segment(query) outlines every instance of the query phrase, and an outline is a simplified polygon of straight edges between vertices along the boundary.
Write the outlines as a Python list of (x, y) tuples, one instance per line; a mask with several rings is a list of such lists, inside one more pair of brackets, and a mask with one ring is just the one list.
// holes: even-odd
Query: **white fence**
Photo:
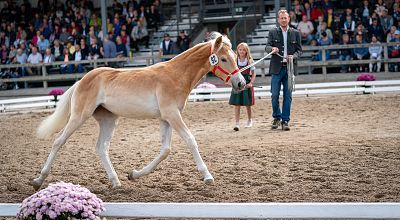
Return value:
[[(106, 211), (101, 214), (102, 217), (133, 218), (212, 218), (227, 219), (225, 218), (256, 219), (275, 218), (282, 219), (293, 218), (342, 219), (400, 219), (400, 203), (105, 203)], [(0, 203), (0, 217), (15, 217), (19, 209), (20, 204), (15, 204)]]
[[(351, 93), (361, 94), (366, 93), (391, 92), (396, 92), (400, 91), (400, 80), (387, 80), (385, 81), (361, 81), (341, 82), (323, 83), (301, 84), (295, 84), (295, 90), (292, 95), (313, 95), (328, 94)], [(189, 101), (214, 100), (225, 100), (230, 98), (231, 88), (215, 88), (211, 89), (193, 89), (189, 97)], [(265, 97), (270, 97), (270, 86), (255, 87), (255, 96), (260, 98)]]
[[(296, 84), (293, 95), (314, 95), (329, 94), (352, 93), (360, 94), (367, 93), (392, 92), (400, 92), (400, 80), (387, 80), (385, 81), (359, 81), (343, 82), (323, 83), (301, 84)], [(0, 112), (7, 112), (32, 108), (51, 108), (57, 106), (53, 96), (39, 96), (41, 97), (25, 98), (4, 100), (0, 100)], [(231, 88), (226, 87), (224, 88), (209, 88), (195, 89), (191, 91), (188, 100), (191, 101), (216, 100), (226, 100), (230, 98)], [(270, 97), (270, 86), (255, 87), (255, 97), (261, 98), (264, 97)]]

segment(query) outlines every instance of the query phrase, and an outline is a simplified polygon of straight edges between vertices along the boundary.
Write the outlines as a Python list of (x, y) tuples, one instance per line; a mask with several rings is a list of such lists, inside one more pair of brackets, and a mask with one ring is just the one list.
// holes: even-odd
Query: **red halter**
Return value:
[[(213, 73), (222, 80), (226, 82), (224, 83), (228, 82), (231, 77), (232, 76), (240, 71), (239, 69), (234, 70), (232, 73), (230, 73), (226, 71), (221, 67), (218, 64), (213, 66), (215, 67), (212, 69), (212, 73)], [(227, 78), (224, 80), (220, 77), (216, 75), (216, 71), (219, 70), (226, 75), (227, 75)], [(213, 51), (213, 45), (211, 42), (210, 53), (211, 55)]]

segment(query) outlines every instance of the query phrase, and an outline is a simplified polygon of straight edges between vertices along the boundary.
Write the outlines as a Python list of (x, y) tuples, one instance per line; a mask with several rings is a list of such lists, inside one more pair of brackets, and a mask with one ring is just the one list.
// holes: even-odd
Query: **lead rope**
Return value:
[[(295, 91), (295, 85), (294, 66), (294, 61), (292, 56), (291, 58), (287, 58), (288, 60), (288, 72), (287, 70), (288, 76), (288, 88), (290, 92)], [(269, 56), (273, 54), (272, 52), (263, 57), (259, 60), (239, 70), (240, 73), (254, 66), (260, 62), (265, 59)], [(278, 53), (276, 55), (281, 56), (279, 57), (284, 58), (284, 56), (283, 56)]]

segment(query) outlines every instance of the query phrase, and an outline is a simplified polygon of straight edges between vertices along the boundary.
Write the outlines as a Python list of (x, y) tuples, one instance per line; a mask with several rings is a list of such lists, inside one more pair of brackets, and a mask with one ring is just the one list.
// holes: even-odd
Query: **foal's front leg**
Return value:
[(183, 121), (181, 116), (180, 113), (176, 113), (178, 114), (169, 115), (169, 121), (172, 127), (177, 131), (181, 138), (185, 141), (191, 152), (195, 160), (197, 167), (198, 171), (203, 174), (204, 182), (207, 184), (211, 184), (215, 181), (213, 177), (208, 170), (207, 166), (206, 165), (202, 159), (198, 149), (198, 145), (193, 135), (187, 127)]
[(160, 153), (155, 159), (141, 170), (140, 171), (134, 170), (133, 171), (129, 173), (128, 178), (130, 180), (132, 180), (148, 174), (154, 171), (158, 164), (162, 161), (169, 155), (170, 151), (171, 142), (172, 130), (170, 125), (167, 121), (161, 120), (161, 125), (160, 129), (161, 137), (161, 143), (162, 145)]

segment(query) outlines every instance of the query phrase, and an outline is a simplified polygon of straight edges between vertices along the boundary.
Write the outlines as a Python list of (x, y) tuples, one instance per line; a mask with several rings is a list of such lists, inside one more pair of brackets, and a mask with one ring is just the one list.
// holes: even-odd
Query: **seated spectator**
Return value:
[(32, 42), (34, 46), (37, 46), (37, 44), (40, 38), (41, 33), (38, 29), (38, 31), (36, 31), (36, 33), (33, 37), (31, 41), (31, 44)]
[(326, 14), (327, 13), (329, 9), (333, 9), (334, 5), (332, 1), (330, 0), (323, 0), (321, 4), (321, 6), (323, 10), (324, 14)]
[[(340, 61), (348, 61), (352, 59), (352, 49), (350, 48), (346, 49), (342, 49), (338, 50), (339, 58)], [(340, 45), (346, 45), (351, 44), (349, 35), (348, 34), (344, 34), (343, 33), (342, 38)], [(341, 71), (342, 73), (346, 72), (350, 72), (350, 69), (348, 65), (341, 65)]]
[[(173, 54), (173, 46), (174, 42), (170, 39), (170, 35), (167, 33), (164, 34), (164, 38), (163, 40), (160, 44), (160, 49), (159, 51), (160, 57), (165, 55), (169, 55)], [(170, 60), (170, 58), (162, 58), (161, 61), (166, 61)]]
[(51, 47), (51, 52), (54, 56), (56, 61), (60, 61), (64, 60), (63, 53), (63, 49), (64, 49), (63, 45), (61, 45), (59, 40), (57, 38), (54, 42), (54, 44), (52, 48)]
[(0, 54), (0, 58), (1, 64), (6, 64), (8, 60), (8, 56), (9, 50), (8, 50), (6, 45), (4, 44), (2, 44), (1, 47)]
[[(317, 61), (318, 56), (319, 52), (319, 50), (312, 50), (311, 53), (311, 60), (313, 61)], [(310, 43), (310, 46), (314, 46), (314, 47), (318, 46), (318, 43), (316, 39), (312, 39)]]
[[(368, 48), (364, 47), (360, 47), (362, 48), (354, 48), (353, 51), (353, 59), (356, 60), (364, 60), (369, 58), (369, 53)], [(357, 35), (356, 38), (356, 44), (364, 44), (366, 43), (363, 38), (362, 35)], [(361, 72), (366, 71), (365, 66), (361, 64), (356, 69), (356, 71)]]
[[(311, 7), (309, 2), (305, 2), (304, 5), (303, 16), (305, 15), (306, 15), (307, 19), (307, 20), (311, 20)], [(300, 19), (301, 20), (303, 20), (303, 17)]]
[(27, 37), (27, 33), (26, 32), (20, 24), (17, 29), (16, 40), (17, 40), (17, 44), (19, 44), (20, 41), (23, 40), (25, 41)]
[[(319, 39), (318, 40), (318, 46), (325, 46), (332, 45), (332, 40), (330, 39), (329, 38), (326, 32), (322, 32), (321, 34), (321, 38)], [(329, 60), (330, 56), (330, 50), (326, 50), (325, 53), (325, 60)], [(322, 50), (321, 50), (316, 58), (317, 61), (322, 61)]]
[(388, 34), (386, 40), (386, 42), (390, 42), (391, 40), (395, 38), (395, 31), (397, 30), (396, 26), (392, 26), (389, 33)]
[(144, 25), (145, 20), (142, 16), (139, 20), (138, 24), (133, 28), (131, 34), (133, 47), (134, 47), (136, 51), (139, 51), (138, 43), (144, 42), (146, 48), (149, 48), (149, 42), (150, 38), (149, 37), (147, 28)]
[[(43, 62), (43, 58), (41, 54), (38, 51), (37, 47), (34, 46), (33, 45), (31, 54), (29, 55), (27, 59), (27, 63), (32, 64), (39, 64)], [(40, 68), (42, 67), (38, 66), (37, 67), (33, 67), (27, 68), (28, 75), (39, 74)], [(34, 72), (35, 70), (35, 74)]]
[(127, 57), (128, 55), (125, 44), (122, 43), (122, 40), (120, 36), (119, 35), (116, 39), (116, 51), (117, 57)]
[(327, 29), (332, 29), (334, 21), (334, 19), (333, 8), (329, 8), (327, 11), (327, 12), (324, 17), (324, 21), (325, 21), (327, 25)]
[[(394, 46), (392, 46), (388, 48), (389, 58), (400, 58), (400, 31), (398, 30), (396, 30), (395, 33), (395, 38), (391, 39), (390, 43), (391, 42), (395, 42), (398, 44)], [(398, 63), (389, 63), (389, 70), (393, 72), (396, 72), (400, 70), (400, 64)]]
[[(383, 49), (379, 41), (378, 41), (376, 36), (372, 36), (371, 40), (371, 44), (372, 44), (369, 48), (370, 59), (371, 61), (369, 64), (369, 71), (372, 72), (380, 72), (381, 67), (381, 63), (380, 61), (382, 57), (382, 53)], [(375, 61), (377, 61), (376, 64), (375, 66)], [(377, 67), (377, 68), (374, 67), (378, 66)]]
[(362, 38), (366, 41), (370, 41), (368, 40), (369, 38), (367, 32), (367, 31), (364, 27), (361, 22), (357, 25), (357, 26), (355, 30), (353, 35), (353, 39), (357, 38), (356, 37), (356, 35), (362, 35)]
[(289, 26), (293, 28), (297, 29), (298, 23), (299, 23), (296, 16), (294, 11), (290, 11), (289, 13), (290, 21)]
[(394, 22), (392, 16), (388, 15), (388, 11), (386, 8), (384, 11), (383, 9), (382, 15), (380, 17), (380, 23), (383, 29), (385, 36), (390, 30), (391, 26), (393, 26)]
[(2, 44), (6, 45), (6, 48), (8, 44), (9, 46), (9, 39), (5, 36), (5, 32), (4, 31), (0, 31), (0, 45), (4, 45)]
[(13, 43), (11, 46), (10, 44), (10, 47), (8, 57), (8, 62), (6, 63), (11, 63), (16, 56), (17, 54), (17, 49)]
[[(75, 51), (72, 55), (72, 60), (75, 61), (81, 61), (86, 59), (85, 55), (82, 52), (79, 45), (75, 45)], [(85, 69), (81, 63), (78, 63), (74, 64), (69, 64), (69, 68), (68, 69), (72, 72), (77, 71), (79, 73), (83, 73)]]
[(322, 38), (322, 35), (320, 35), (324, 32), (326, 33), (329, 39), (333, 41), (333, 35), (330, 29), (327, 29), (327, 24), (324, 22), (322, 22), (319, 27), (318, 30), (317, 34), (316, 35), (316, 39), (318, 39), (318, 40)]
[(158, 29), (158, 24), (160, 21), (160, 16), (157, 10), (155, 5), (151, 5), (150, 8), (150, 10), (148, 14), (148, 28), (152, 29), (153, 27), (157, 33)]
[(48, 47), (45, 51), (45, 54), (43, 60), (44, 63), (51, 63), (55, 62), (55, 57), (52, 53), (51, 49), (49, 48)]
[(61, 64), (60, 66), (60, 70), (61, 74), (63, 74), (67, 72), (72, 74), (73, 66), (69, 65), (68, 62), (74, 60), (73, 56), (72, 55), (69, 51), (68, 48), (64, 48), (63, 54), (63, 58), (64, 64)]
[(302, 5), (298, 4), (294, 6), (294, 13), (296, 17), (296, 21), (298, 22), (298, 21), (302, 20), (302, 16), (303, 14), (304, 8), (302, 8)]
[(9, 42), (7, 45), (7, 47), (8, 47), (16, 41), (16, 33), (14, 29), (14, 24), (12, 28), (11, 24), (10, 23), (9, 25), (7, 25), (5, 32), (5, 36), (8, 38)]
[(91, 40), (93, 41), (92, 42), (90, 48), (89, 46), (89, 51), (88, 60), (95, 60), (99, 58), (100, 56), (100, 48), (98, 44), (97, 43), (97, 39), (95, 38)]
[(179, 37), (178, 35), (176, 44), (178, 51), (178, 53), (181, 53), (189, 49), (192, 45), (191, 40), (185, 33), (186, 32), (182, 30), (181, 32), (180, 30)]
[(340, 19), (340, 15), (339, 14), (335, 14), (334, 19), (331, 30), (333, 35), (333, 42), (335, 43), (339, 43), (341, 39), (342, 27)]
[[(48, 48), (45, 50), (45, 54), (43, 59), (43, 63), (47, 64), (51, 64), (51, 63), (55, 62), (55, 57), (52, 53), (50, 48)], [(46, 72), (49, 73), (50, 71), (51, 66), (49, 65), (44, 66), (46, 67)]]
[(104, 40), (104, 46), (103, 44), (104, 49), (104, 53), (103, 57), (106, 58), (115, 58), (116, 56), (116, 47), (115, 43), (112, 40), (111, 41), (107, 35)]
[(126, 49), (126, 50), (129, 56), (130, 50), (130, 38), (128, 34), (127, 34), (125, 29), (126, 27), (124, 24), (121, 29), (121, 40), (124, 45), (125, 45)]
[(379, 37), (377, 38), (381, 40), (384, 39), (384, 32), (382, 26), (378, 24), (378, 20), (376, 19), (374, 19), (372, 23), (373, 24), (369, 26), (368, 31), (369, 36), (371, 39), (373, 35), (374, 36)]
[(44, 35), (42, 34), (41, 33), (39, 39), (37, 43), (38, 49), (41, 54), (44, 54), (46, 49), (50, 46), (50, 43), (48, 39), (45, 39)]
[(62, 27), (62, 31), (59, 38), (60, 42), (62, 45), (66, 45), (67, 41), (68, 41), (70, 36), (69, 32), (68, 32), (66, 27)]
[(343, 32), (350, 35), (351, 36), (352, 36), (355, 30), (355, 25), (356, 25), (354, 20), (353, 20), (351, 15), (347, 15), (346, 18), (345, 22), (343, 24)]
[(306, 40), (306, 41), (308, 45), (313, 38), (314, 38), (313, 34), (314, 30), (314, 27), (311, 21), (308, 20), (306, 15), (303, 15), (302, 20), (303, 21), (300, 21), (297, 28), (301, 34), (302, 40)]
[(375, 9), (374, 12), (375, 12), (379, 15), (377, 16), (381, 16), (383, 13), (387, 8), (386, 4), (385, 4), (384, 0), (377, 0), (375, 5)]
[(79, 41), (79, 44), (81, 52), (86, 59), (87, 59), (87, 57), (89, 53), (89, 49), (86, 43), (85, 38), (81, 38)]
[(368, 20), (373, 10), (369, 0), (363, 0), (362, 6), (360, 7), (358, 11), (359, 11), (359, 15), (357, 16), (361, 17), (361, 20), (364, 26), (368, 26)]

